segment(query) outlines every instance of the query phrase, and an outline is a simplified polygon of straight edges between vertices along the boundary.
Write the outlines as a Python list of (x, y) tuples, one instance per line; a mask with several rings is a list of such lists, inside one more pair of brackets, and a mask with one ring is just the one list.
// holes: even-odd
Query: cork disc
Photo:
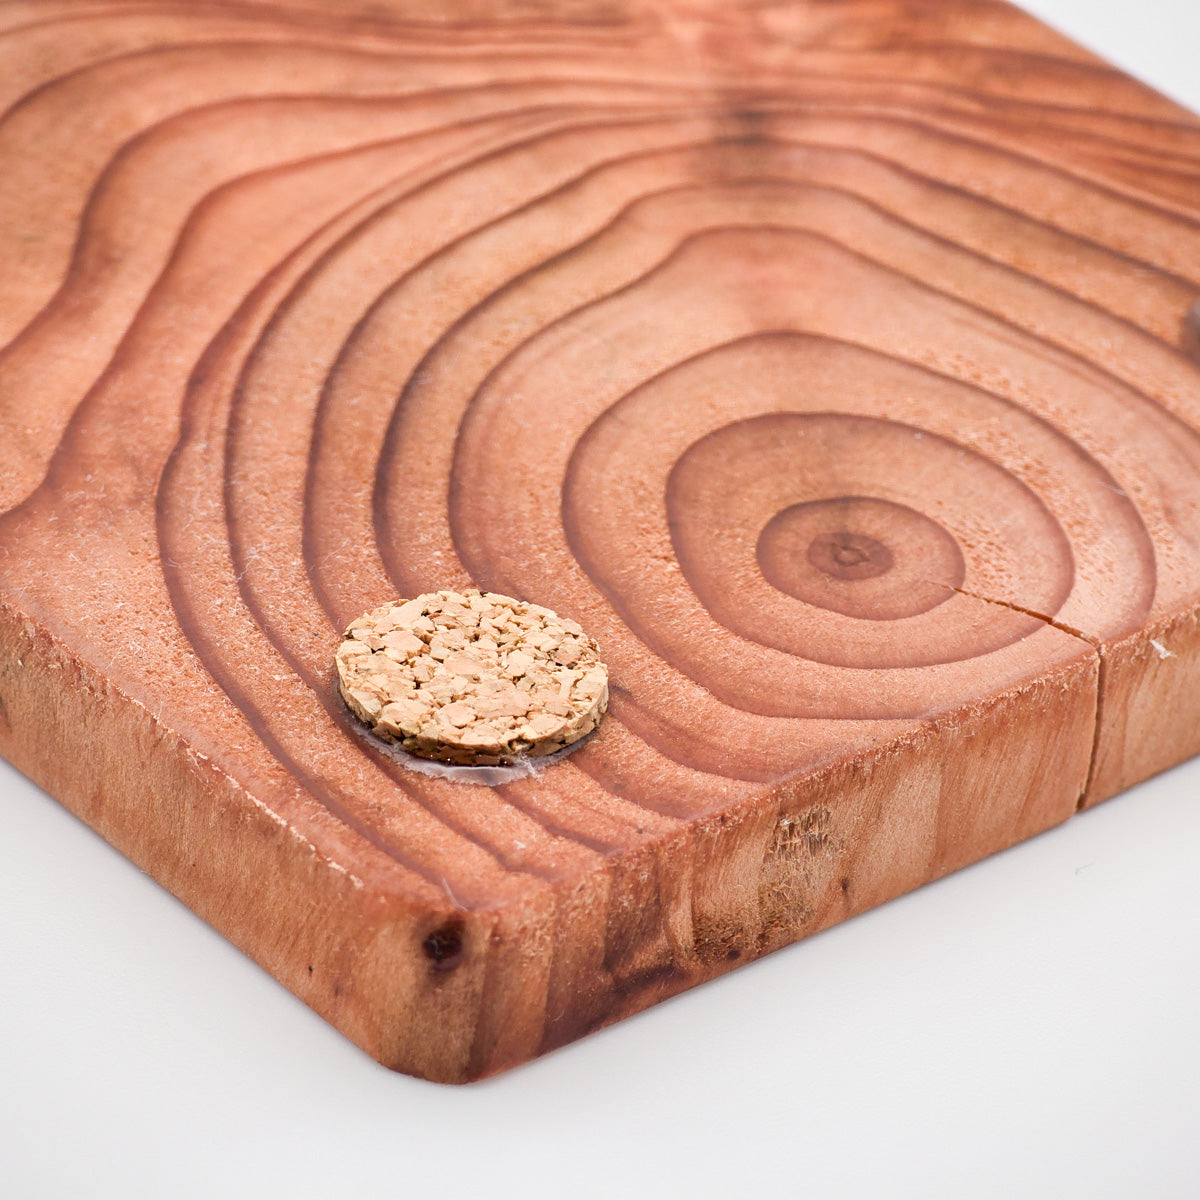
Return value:
[(550, 754), (581, 739), (596, 727), (608, 704), (607, 670), (594, 643), (576, 622), (561, 618), (548, 609), (498, 594), (442, 591), (384, 605), (363, 615), (349, 626), (336, 656), (341, 694), (352, 711), (380, 737), (413, 754), (450, 763), (494, 765)]

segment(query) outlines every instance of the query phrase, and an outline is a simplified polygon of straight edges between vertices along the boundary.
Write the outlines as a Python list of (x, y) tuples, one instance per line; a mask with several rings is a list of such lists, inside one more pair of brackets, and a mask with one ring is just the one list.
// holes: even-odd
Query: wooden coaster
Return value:
[[(1022, 840), (1200, 750), (1200, 123), (1006, 4), (985, 0), (652, 0), (281, 0), (203, 5), (22, 0), (0, 11), (0, 751), (382, 1063), (436, 1080), (470, 1080), (512, 1066)], [(386, 597), (422, 593), (432, 578), (538, 598), (595, 635), (613, 674), (611, 713), (567, 762), (535, 754), (580, 732), (603, 704), (603, 687), (575, 707), (480, 714), (484, 673), (449, 666), (466, 648), (473, 597), (458, 593), (460, 646), (420, 607), (382, 631), (375, 612), (341, 653), (366, 728), (337, 694), (330, 671), (348, 624)], [(528, 694), (496, 629), (492, 698)], [(403, 753), (404, 741), (469, 764), (521, 753), (517, 767), (447, 764)]]
[(471, 591), (431, 593), (375, 608), (351, 624), (336, 655), (341, 694), (353, 712), (382, 738), (420, 757), (460, 764), (496, 765), (550, 754), (576, 742), (595, 729), (608, 704), (607, 669), (599, 659), (597, 647), (576, 622), (560, 618), (550, 610), (495, 593)]

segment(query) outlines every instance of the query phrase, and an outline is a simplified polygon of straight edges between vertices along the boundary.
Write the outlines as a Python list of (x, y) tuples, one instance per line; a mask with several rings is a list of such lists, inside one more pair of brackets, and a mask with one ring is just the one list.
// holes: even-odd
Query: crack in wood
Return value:
[(1014, 603), (985, 596), (959, 588), (953, 588), (955, 592), (984, 602), (1006, 608), (1034, 618), (1089, 645), (1095, 657), (1097, 674), (1096, 702), (1093, 719), (1092, 745), (1085, 780), (1076, 803), (1076, 811), (1082, 811), (1087, 805), (1090, 791), (1097, 767), (1103, 723), (1103, 710), (1105, 701), (1106, 663), (1103, 645), (1099, 640), (1052, 617)]

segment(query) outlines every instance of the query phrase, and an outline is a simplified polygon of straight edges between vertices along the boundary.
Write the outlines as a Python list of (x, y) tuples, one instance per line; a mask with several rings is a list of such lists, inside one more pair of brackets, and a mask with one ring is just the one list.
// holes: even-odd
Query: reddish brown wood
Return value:
[[(43, 0), (0, 7), (0, 750), (382, 1062), (432, 1079), (465, 1080), (505, 1068), (1040, 831), (1200, 749), (1200, 390), (1194, 307), (1200, 294), (1200, 123), (1008, 6), (984, 0), (830, 0), (779, 4), (482, 0), (449, 10), (430, 1), (154, 4)], [(612, 667), (613, 706), (597, 738), (540, 776), (485, 789), (408, 773), (364, 741), (335, 696), (331, 656), (349, 620), (391, 597), (472, 584), (534, 600), (583, 621)]]

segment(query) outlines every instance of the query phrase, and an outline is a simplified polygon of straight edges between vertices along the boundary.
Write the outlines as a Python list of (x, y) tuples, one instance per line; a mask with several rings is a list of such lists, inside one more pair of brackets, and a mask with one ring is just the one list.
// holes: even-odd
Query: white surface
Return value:
[[(501, 1078), (461, 1090), (420, 1083), (377, 1067), (52, 801), (0, 763), (0, 1194), (5, 1200), (447, 1196), (607, 1197), (1200, 1197), (1200, 1028), (1196, 1013), (1200, 984), (1200, 763), (1189, 764), (1038, 839)], [(1199, 109), (1200, 6), (1182, 2), (1036, 0), (1033, 10)]]

